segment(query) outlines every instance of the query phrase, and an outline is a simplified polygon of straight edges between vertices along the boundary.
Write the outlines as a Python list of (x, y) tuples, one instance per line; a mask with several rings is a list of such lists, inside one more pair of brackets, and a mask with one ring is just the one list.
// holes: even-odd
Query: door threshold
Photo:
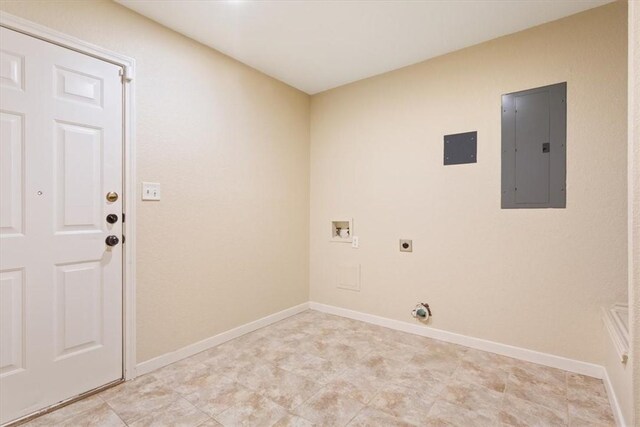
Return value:
[(76, 396), (60, 402), (30, 414), (4, 424), (0, 427), (15, 427), (26, 423), (47, 414), (79, 401), (125, 382), (124, 378), (121, 378)]

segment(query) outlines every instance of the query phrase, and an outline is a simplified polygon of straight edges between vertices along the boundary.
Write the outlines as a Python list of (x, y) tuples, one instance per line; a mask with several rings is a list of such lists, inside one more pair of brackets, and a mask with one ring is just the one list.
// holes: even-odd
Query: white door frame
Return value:
[(135, 214), (136, 192), (135, 111), (134, 95), (135, 83), (135, 62), (133, 58), (110, 51), (57, 31), (10, 14), (0, 11), (0, 26), (88, 55), (122, 67), (124, 71), (123, 78), (123, 142), (124, 200), (123, 212), (127, 214), (123, 226), (123, 236), (127, 236), (123, 248), (123, 379), (128, 380), (136, 378), (136, 326), (135, 311), (136, 284), (135, 280), (136, 258)]

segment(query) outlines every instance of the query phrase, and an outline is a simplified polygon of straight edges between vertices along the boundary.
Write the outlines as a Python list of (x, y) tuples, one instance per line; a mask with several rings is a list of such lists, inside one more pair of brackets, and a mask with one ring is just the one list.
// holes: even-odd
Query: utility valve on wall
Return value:
[(430, 308), (428, 303), (418, 303), (412, 311), (412, 316), (417, 319), (421, 321), (426, 323), (432, 315)]

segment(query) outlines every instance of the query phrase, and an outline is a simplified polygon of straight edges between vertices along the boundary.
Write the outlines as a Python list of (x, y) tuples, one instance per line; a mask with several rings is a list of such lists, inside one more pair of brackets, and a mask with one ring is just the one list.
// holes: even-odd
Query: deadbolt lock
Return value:
[(119, 241), (118, 237), (114, 235), (110, 235), (109, 237), (108, 235), (105, 241), (105, 242), (107, 245), (112, 247), (113, 246), (117, 245), (119, 242)]
[(108, 192), (106, 196), (107, 201), (112, 202), (114, 202), (118, 200), (118, 194), (115, 192)]

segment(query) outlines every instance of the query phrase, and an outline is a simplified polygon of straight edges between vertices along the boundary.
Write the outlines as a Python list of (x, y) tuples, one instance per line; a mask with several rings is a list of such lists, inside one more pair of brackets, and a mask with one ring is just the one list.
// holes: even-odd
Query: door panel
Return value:
[(76, 70), (66, 69), (62, 67), (56, 67), (56, 93), (58, 98), (87, 104), (102, 107), (102, 92), (103, 90), (102, 79), (96, 76), (91, 76)]
[(23, 369), (24, 365), (23, 356), (24, 354), (23, 349), (25, 341), (24, 336), (24, 283), (22, 270), (15, 270), (11, 271), (5, 271), (0, 273), (0, 344), (0, 376), (3, 377), (16, 373)]
[(103, 161), (102, 136), (102, 130), (75, 124), (57, 122), (55, 156), (57, 165), (55, 177), (57, 186), (57, 191), (53, 201), (57, 205), (58, 223), (57, 232), (65, 232), (82, 230), (100, 232), (102, 221), (102, 201), (105, 197), (101, 194), (102, 184), (102, 165)]
[[(122, 88), (118, 66), (0, 27), (0, 136), (0, 202), (0, 308), (2, 342), (0, 376), (0, 422), (6, 422), (68, 399), (122, 377), (122, 246), (107, 247), (105, 240), (111, 233), (121, 238), (122, 223), (106, 224), (105, 216), (113, 212), (122, 218)], [(121, 196), (116, 202), (108, 202), (104, 196), (113, 190)]]
[(56, 352), (57, 360), (75, 355), (79, 352), (93, 350), (102, 345), (103, 316), (102, 279), (99, 263), (95, 262), (57, 266), (57, 282), (56, 309), (55, 316), (57, 320), (56, 339)]
[(24, 60), (23, 56), (7, 51), (2, 48), (0, 58), (0, 84), (1, 86), (13, 89), (23, 90), (24, 88), (23, 84), (24, 80), (23, 70)]
[(23, 117), (19, 114), (0, 111), (0, 162), (0, 235), (22, 234), (23, 220), (23, 191), (24, 187), (23, 176), (23, 153), (24, 149), (23, 132)]
[(516, 189), (516, 203), (547, 203), (549, 199), (549, 179), (550, 159), (549, 152), (543, 152), (543, 144), (548, 144), (550, 140), (549, 99), (549, 93), (544, 91), (516, 97)]

